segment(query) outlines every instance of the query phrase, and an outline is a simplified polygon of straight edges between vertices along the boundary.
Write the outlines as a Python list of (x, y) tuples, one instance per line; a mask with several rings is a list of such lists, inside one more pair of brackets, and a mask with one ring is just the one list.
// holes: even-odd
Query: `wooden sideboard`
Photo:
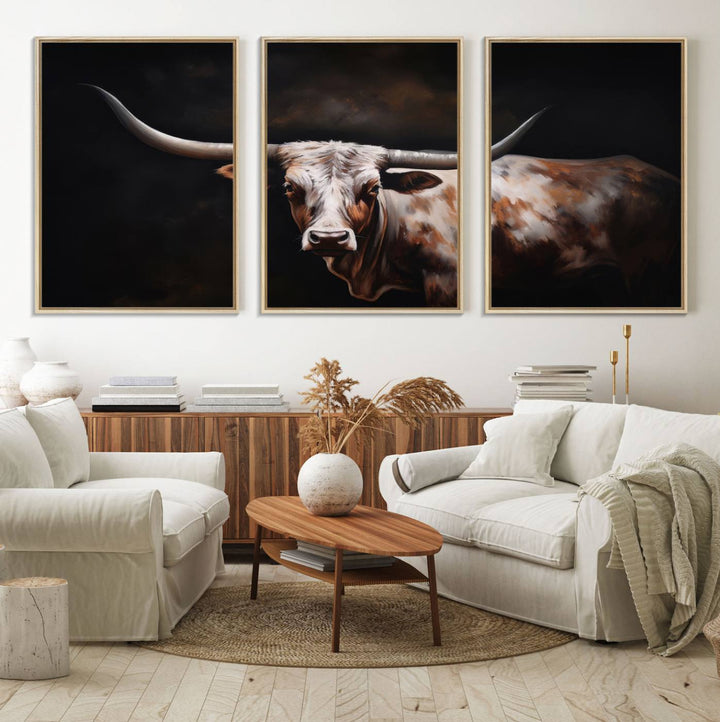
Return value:
[[(224, 453), (226, 466), (226, 491), (230, 497), (231, 514), (224, 528), (224, 541), (230, 543), (247, 543), (253, 540), (254, 526), (245, 513), (246, 504), (253, 498), (270, 495), (295, 495), (298, 470), (308, 455), (302, 451), (297, 437), (299, 429), (310, 414), (306, 411), (248, 414), (226, 413), (99, 412), (83, 411), (91, 451), (195, 452), (200, 451), (218, 451)], [(387, 417), (387, 431), (376, 431), (368, 444), (352, 438), (345, 451), (362, 469), (365, 486), (361, 503), (378, 508), (386, 508), (378, 487), (378, 472), (381, 461), (386, 455), (481, 443), (485, 440), (483, 425), (486, 420), (511, 413), (510, 409), (464, 409), (457, 411), (440, 413), (428, 418), (421, 428), (413, 430), (392, 417)], [(268, 537), (279, 536), (268, 531)]]

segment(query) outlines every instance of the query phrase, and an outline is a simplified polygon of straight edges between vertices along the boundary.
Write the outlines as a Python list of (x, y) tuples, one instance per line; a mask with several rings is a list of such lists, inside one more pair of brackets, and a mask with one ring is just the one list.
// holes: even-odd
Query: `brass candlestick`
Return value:
[(610, 361), (612, 365), (612, 403), (615, 404), (616, 402), (616, 366), (618, 362), (619, 356), (617, 349), (610, 352)]
[(632, 328), (630, 324), (625, 324), (627, 325), (623, 325), (623, 335), (626, 340), (626, 358), (625, 379), (625, 383), (626, 405), (629, 404), (629, 347)]

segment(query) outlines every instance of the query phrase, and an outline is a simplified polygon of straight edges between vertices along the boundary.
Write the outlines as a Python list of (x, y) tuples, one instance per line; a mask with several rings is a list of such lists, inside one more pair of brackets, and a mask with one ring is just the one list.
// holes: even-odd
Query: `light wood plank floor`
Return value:
[[(720, 684), (711, 647), (702, 636), (681, 653), (667, 660), (647, 654), (642, 643), (603, 645), (581, 640), (544, 652), (493, 661), (434, 667), (347, 670), (280, 668), (210, 662), (172, 656), (126, 644), (82, 644), (71, 646), (71, 676), (58, 680), (27, 682), (0, 680), (0, 721), (70, 721), (143, 722), (152, 720), (218, 722), (324, 722), (479, 722), (540, 720), (546, 722), (606, 720), (687, 721), (720, 721)], [(260, 582), (298, 581), (317, 582), (275, 565), (261, 565)], [(250, 565), (229, 563), (227, 574), (216, 581), (215, 586), (249, 584)]]

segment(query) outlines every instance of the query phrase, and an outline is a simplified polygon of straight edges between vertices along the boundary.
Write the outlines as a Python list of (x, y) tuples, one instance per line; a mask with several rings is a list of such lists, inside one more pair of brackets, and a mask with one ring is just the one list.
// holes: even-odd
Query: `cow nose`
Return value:
[(311, 244), (318, 246), (322, 244), (326, 245), (331, 244), (343, 245), (348, 243), (350, 236), (349, 232), (347, 230), (335, 231), (321, 231), (313, 230), (309, 232), (309, 239)]

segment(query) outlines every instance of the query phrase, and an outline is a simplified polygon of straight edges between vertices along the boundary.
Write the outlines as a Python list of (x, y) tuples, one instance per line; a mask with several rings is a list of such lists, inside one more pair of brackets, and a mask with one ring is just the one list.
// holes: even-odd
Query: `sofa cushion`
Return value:
[(492, 552), (520, 558), (536, 563), (560, 569), (568, 569), (574, 567), (575, 533), (575, 522), (578, 503), (577, 492), (516, 498), (483, 507), (473, 517), (474, 545)]
[(205, 523), (202, 514), (184, 504), (163, 499), (163, 563), (165, 567), (173, 566), (183, 559), (185, 555), (205, 540)]
[(659, 446), (671, 443), (687, 443), (703, 451), (720, 463), (720, 416), (714, 415), (694, 414), (668, 411), (643, 406), (631, 405), (628, 410), (624, 431), (614, 460), (613, 467), (632, 462)]
[(431, 485), (443, 482), (457, 478), (477, 455), (480, 450), (480, 445), (448, 448), (409, 453), (398, 456), (393, 463), (392, 470), (395, 481), (404, 492), (414, 492)]
[(572, 406), (566, 405), (556, 410), (545, 413), (517, 415), (492, 419), (484, 424), (484, 429), (487, 439), (481, 447), (477, 457), (459, 477), (463, 478), (503, 478), (519, 480), (552, 487), (554, 480), (550, 473), (551, 465), (559, 442), (572, 414)]
[[(623, 404), (610, 404), (590, 402), (572, 402), (573, 414), (557, 448), (550, 472), (554, 478), (580, 485), (612, 469), (614, 460), (620, 443), (628, 407)], [(569, 404), (565, 401), (551, 400), (518, 400), (514, 408), (514, 414), (547, 412)]]
[(39, 440), (32, 427), (23, 414), (16, 409), (0, 410), (0, 488), (53, 488), (53, 478), (51, 469)]
[(160, 492), (163, 502), (170, 501), (185, 505), (202, 515), (205, 525), (205, 535), (209, 534), (222, 524), (228, 519), (230, 510), (228, 497), (224, 492), (209, 486), (195, 482), (169, 478), (117, 478), (111, 479), (95, 480), (76, 484), (73, 488), (98, 489), (156, 489)]
[(438, 530), (447, 542), (464, 545), (476, 545), (482, 537), (478, 530), (479, 516), (483, 509), (516, 499), (544, 498), (577, 493), (576, 485), (558, 481), (552, 488), (506, 479), (459, 479), (428, 487), (411, 494), (403, 494), (392, 506), (391, 510), (426, 523)]
[(55, 488), (66, 488), (78, 482), (88, 481), (90, 460), (86, 429), (75, 402), (69, 398), (53, 400), (37, 406), (26, 406), (25, 416), (37, 435), (50, 465)]

